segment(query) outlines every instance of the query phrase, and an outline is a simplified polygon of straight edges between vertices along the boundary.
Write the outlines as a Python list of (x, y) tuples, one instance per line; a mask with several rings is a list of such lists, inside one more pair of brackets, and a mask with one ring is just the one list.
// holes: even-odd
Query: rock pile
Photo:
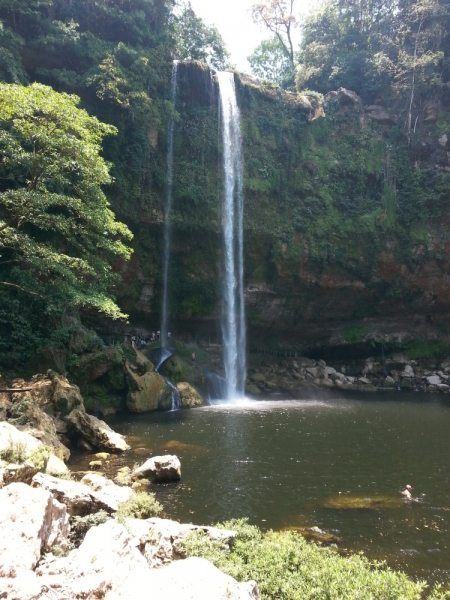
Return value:
[[(111, 517), (101, 524), (91, 528), (78, 548), (70, 550), (69, 532), (69, 515), (80, 509), (94, 512), (98, 507), (98, 494), (118, 487), (97, 475), (90, 475), (81, 483), (58, 481), (48, 476), (40, 474), (33, 479), (34, 488), (22, 483), (13, 483), (0, 490), (0, 597), (12, 600), (92, 600), (100, 598), (107, 600), (143, 599), (148, 597), (150, 588), (152, 600), (164, 600), (168, 598), (218, 600), (225, 598), (232, 600), (260, 600), (256, 582), (239, 583), (221, 572), (206, 560), (195, 558), (184, 559), (180, 547), (180, 541), (193, 530), (202, 529), (207, 536), (230, 546), (236, 533), (209, 527), (198, 527), (155, 518), (144, 520), (126, 518), (122, 524)], [(57, 557), (63, 549), (69, 550), (68, 556)]]
[(450, 360), (446, 360), (439, 363), (435, 361), (423, 361), (409, 360), (403, 356), (395, 356), (384, 361), (369, 358), (352, 365), (340, 364), (329, 366), (322, 360), (317, 361), (304, 357), (269, 365), (261, 364), (261, 366), (249, 369), (246, 389), (248, 394), (257, 394), (276, 390), (291, 391), (306, 385), (311, 385), (322, 388), (364, 391), (406, 390), (428, 392), (450, 393)]
[[(0, 422), (5, 421), (22, 432), (28, 433), (45, 446), (49, 447), (54, 456), (64, 461), (68, 460), (70, 456), (69, 445), (74, 444), (79, 445), (88, 450), (98, 449), (113, 452), (123, 452), (129, 448), (122, 436), (116, 433), (103, 421), (87, 413), (78, 387), (69, 383), (67, 379), (49, 371), (46, 376), (41, 375), (33, 377), (30, 383), (20, 379), (13, 380), (11, 388), (6, 389), (0, 384)], [(3, 440), (4, 436), (0, 431), (0, 438)]]

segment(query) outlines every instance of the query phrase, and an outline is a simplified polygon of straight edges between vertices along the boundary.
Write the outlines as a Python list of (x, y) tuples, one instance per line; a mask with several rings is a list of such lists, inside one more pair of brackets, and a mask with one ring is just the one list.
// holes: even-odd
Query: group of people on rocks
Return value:
[[(133, 334), (130, 339), (131, 345), (134, 348), (142, 350), (147, 346), (147, 344), (161, 341), (161, 331), (157, 329), (156, 333), (154, 330), (149, 336), (144, 336), (140, 334)], [(172, 336), (171, 332), (167, 332), (167, 341), (170, 343)], [(125, 336), (124, 343), (128, 343), (128, 336)]]

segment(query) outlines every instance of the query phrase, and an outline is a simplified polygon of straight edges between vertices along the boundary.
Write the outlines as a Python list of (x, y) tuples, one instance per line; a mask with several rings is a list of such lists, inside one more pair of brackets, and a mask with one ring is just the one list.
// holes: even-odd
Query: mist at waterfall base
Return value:
[(222, 130), (222, 149), (224, 188), (223, 217), (224, 261), (222, 333), (223, 341), (223, 352), (226, 386), (226, 399), (231, 400), (244, 397), (246, 373), (246, 341), (244, 300), (243, 233), (243, 213), (244, 207), (243, 184), (243, 164), (240, 119), (240, 114), (237, 102), (233, 73), (219, 72), (217, 76), (219, 87)]

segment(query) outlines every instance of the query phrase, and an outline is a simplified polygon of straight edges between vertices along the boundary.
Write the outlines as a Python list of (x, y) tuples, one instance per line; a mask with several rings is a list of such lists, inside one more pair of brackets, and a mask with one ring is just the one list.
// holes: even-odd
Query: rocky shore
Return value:
[[(64, 462), (52, 452), (61, 452), (60, 442), (48, 447), (35, 437), (39, 430), (21, 431), (10, 423), (0, 422), (0, 597), (12, 600), (92, 600), (100, 598), (115, 600), (146, 597), (151, 587), (153, 599), (182, 598), (258, 600), (260, 596), (255, 582), (239, 583), (223, 573), (206, 559), (185, 557), (181, 543), (191, 532), (198, 531), (229, 548), (235, 536), (234, 531), (184, 524), (154, 517), (163, 509), (152, 494), (136, 492), (145, 484), (178, 480), (181, 476), (181, 465), (176, 456), (153, 457), (125, 477), (119, 472), (115, 483), (96, 473), (86, 473), (80, 482), (74, 481)], [(108, 453), (98, 453), (99, 462), (108, 457)], [(124, 439), (118, 446), (123, 449)]]
[(405, 390), (421, 392), (450, 393), (450, 358), (440, 361), (434, 359), (426, 360), (411, 360), (402, 355), (397, 355), (382, 360), (378, 358), (369, 358), (354, 362), (350, 365), (334, 361), (332, 366), (321, 360), (313, 360), (305, 357), (276, 360), (261, 359), (258, 364), (255, 360), (248, 372), (247, 394), (256, 395), (278, 391), (292, 392), (306, 386), (329, 389), (364, 392), (380, 392)]

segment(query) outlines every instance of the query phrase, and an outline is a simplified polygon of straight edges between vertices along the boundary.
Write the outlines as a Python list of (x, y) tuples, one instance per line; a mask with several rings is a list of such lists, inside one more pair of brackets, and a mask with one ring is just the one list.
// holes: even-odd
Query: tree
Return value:
[[(114, 127), (102, 123), (78, 107), (79, 97), (58, 93), (43, 84), (33, 84), (28, 87), (11, 84), (0, 84), (0, 160), (2, 171), (0, 186), (0, 287), (3, 301), (7, 290), (11, 294), (8, 301), (19, 307), (39, 298), (42, 314), (37, 317), (43, 320), (51, 315), (55, 323), (66, 309), (82, 310), (93, 309), (113, 318), (124, 317), (110, 294), (117, 278), (112, 271), (111, 262), (119, 257), (127, 260), (131, 252), (125, 243), (132, 237), (126, 225), (116, 221), (101, 186), (111, 183), (107, 164), (100, 156), (102, 138), (117, 132)], [(3, 345), (8, 334), (15, 335), (11, 328), (5, 332), (5, 321), (0, 317)]]
[(206, 62), (212, 67), (220, 71), (225, 70), (228, 66), (229, 54), (221, 34), (215, 26), (207, 26), (202, 19), (197, 16), (191, 6), (190, 2), (181, 2), (179, 5), (179, 12), (175, 19), (175, 53), (177, 58), (181, 60), (196, 60)]
[(255, 49), (252, 55), (247, 59), (251, 67), (253, 74), (260, 79), (273, 81), (281, 86), (291, 83), (292, 75), (291, 65), (285, 51), (277, 37), (271, 39), (262, 41)]
[(298, 24), (293, 14), (295, 0), (264, 0), (253, 5), (251, 9), (252, 16), (255, 23), (267, 28), (276, 36), (288, 59), (293, 73), (295, 69), (294, 56), (294, 50), (292, 38), (292, 29)]

